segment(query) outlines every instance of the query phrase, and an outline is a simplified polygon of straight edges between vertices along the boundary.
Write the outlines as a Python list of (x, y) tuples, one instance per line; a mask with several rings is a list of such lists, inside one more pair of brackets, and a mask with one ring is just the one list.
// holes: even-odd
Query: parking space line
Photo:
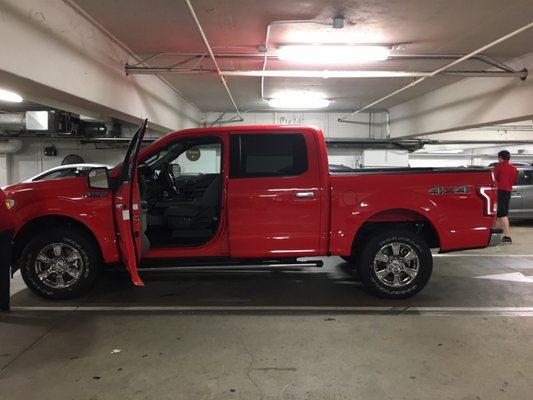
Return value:
[(122, 313), (163, 312), (190, 313), (306, 313), (323, 313), (357, 314), (378, 315), (400, 315), (423, 316), (498, 316), (521, 317), (533, 317), (533, 307), (418, 307), (354, 306), (339, 307), (333, 306), (14, 306), (11, 311), (16, 312), (60, 311), (101, 312), (118, 312)]
[(434, 258), (435, 257), (489, 257), (520, 258), (533, 258), (533, 254), (520, 255), (512, 254), (461, 254), (457, 253), (451, 254), (444, 253), (446, 254), (432, 254)]

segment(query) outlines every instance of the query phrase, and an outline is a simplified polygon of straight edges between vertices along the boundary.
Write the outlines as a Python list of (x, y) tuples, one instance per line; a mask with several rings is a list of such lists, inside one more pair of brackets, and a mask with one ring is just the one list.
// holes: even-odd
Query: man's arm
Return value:
[(492, 170), (495, 180), (498, 181), (499, 177), (499, 169), (497, 164)]

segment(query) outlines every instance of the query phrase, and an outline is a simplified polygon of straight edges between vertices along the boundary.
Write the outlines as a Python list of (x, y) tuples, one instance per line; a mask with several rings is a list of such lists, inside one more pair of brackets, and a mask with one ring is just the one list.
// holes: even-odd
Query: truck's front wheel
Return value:
[(20, 270), (24, 281), (29, 288), (40, 296), (51, 299), (66, 299), (78, 297), (86, 292), (92, 285), (96, 279), (100, 270), (100, 258), (92, 241), (87, 235), (74, 229), (59, 228), (53, 230), (41, 232), (29, 241), (22, 253)]
[(432, 272), (432, 255), (425, 241), (413, 232), (407, 231), (392, 231), (379, 234), (370, 239), (362, 251), (358, 270), (361, 280), (371, 292), (381, 297), (390, 298), (407, 298), (419, 292), (428, 282)]

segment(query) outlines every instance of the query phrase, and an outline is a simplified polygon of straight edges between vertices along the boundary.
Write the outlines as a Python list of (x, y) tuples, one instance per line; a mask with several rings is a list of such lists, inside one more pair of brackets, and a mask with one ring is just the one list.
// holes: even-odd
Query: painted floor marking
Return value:
[(472, 253), (466, 254), (461, 254), (457, 253), (453, 254), (449, 254), (445, 253), (446, 254), (432, 254), (434, 258), (435, 257), (489, 257), (493, 257), (498, 258), (502, 257), (509, 258), (533, 258), (533, 254), (527, 254), (523, 255), (511, 254), (471, 254)]
[(474, 278), (480, 279), (497, 280), (501, 281), (520, 282), (529, 283), (533, 283), (533, 277), (526, 276), (520, 272), (515, 272), (511, 273), (507, 273), (479, 276)]
[(15, 306), (11, 308), (12, 312), (33, 311), (59, 311), (68, 312), (72, 311), (91, 312), (158, 312), (175, 312), (192, 313), (197, 312), (201, 313), (226, 312), (260, 312), (331, 313), (390, 315), (443, 316), (510, 316), (533, 317), (533, 307), (398, 307), (376, 306), (348, 306), (344, 307), (326, 306), (54, 306)]

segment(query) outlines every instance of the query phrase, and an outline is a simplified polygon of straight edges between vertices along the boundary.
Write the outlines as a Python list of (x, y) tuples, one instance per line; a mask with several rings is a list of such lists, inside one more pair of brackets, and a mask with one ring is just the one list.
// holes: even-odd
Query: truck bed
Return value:
[(330, 250), (335, 253), (351, 248), (350, 240), (364, 223), (373, 222), (404, 221), (421, 221), (431, 226), (438, 238), (438, 246), (441, 250), (446, 251), (487, 246), (491, 228), (494, 222), (494, 214), (487, 212), (486, 200), (480, 193), (480, 187), (494, 189), (494, 183), (490, 169), (482, 168), (368, 168), (346, 173), (330, 173), (331, 197), (331, 219), (332, 233)]

